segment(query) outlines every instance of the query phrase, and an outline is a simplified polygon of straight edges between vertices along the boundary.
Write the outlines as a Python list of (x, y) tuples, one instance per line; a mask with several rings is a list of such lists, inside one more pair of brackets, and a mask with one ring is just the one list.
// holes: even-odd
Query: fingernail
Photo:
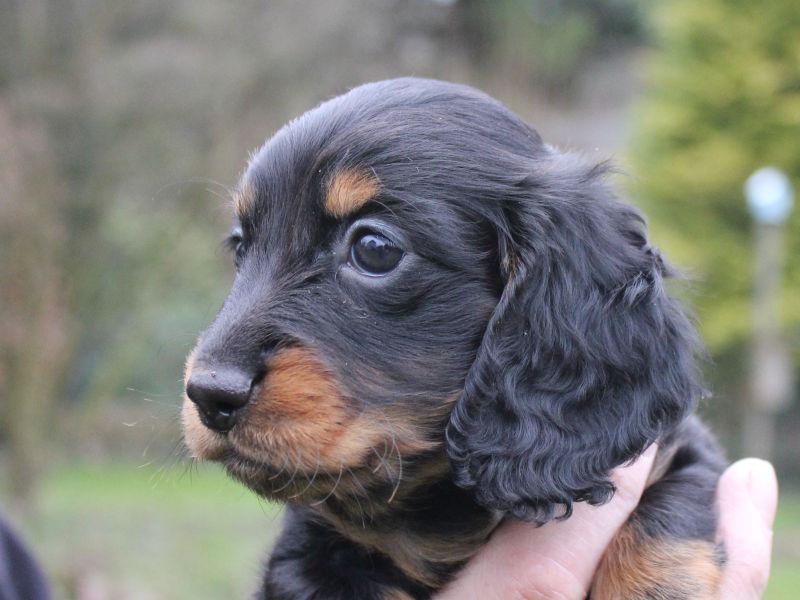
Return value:
[(769, 462), (759, 459), (745, 459), (747, 470), (747, 490), (751, 501), (768, 529), (772, 529), (777, 506), (778, 490), (777, 478), (773, 467)]

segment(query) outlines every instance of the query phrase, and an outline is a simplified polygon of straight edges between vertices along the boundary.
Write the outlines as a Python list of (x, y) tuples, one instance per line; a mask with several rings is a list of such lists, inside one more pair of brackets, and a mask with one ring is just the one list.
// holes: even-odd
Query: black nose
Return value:
[(237, 415), (249, 400), (254, 377), (250, 374), (232, 367), (223, 367), (215, 369), (204, 369), (198, 368), (193, 371), (186, 386), (186, 392), (189, 398), (197, 405), (199, 414), (202, 421), (207, 427), (220, 432), (225, 432), (231, 429), (236, 423)]

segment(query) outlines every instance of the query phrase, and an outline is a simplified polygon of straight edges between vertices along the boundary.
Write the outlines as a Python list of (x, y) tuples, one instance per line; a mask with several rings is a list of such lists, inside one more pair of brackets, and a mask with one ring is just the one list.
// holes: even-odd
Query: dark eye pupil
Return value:
[(353, 244), (351, 252), (352, 262), (360, 269), (369, 274), (378, 275), (388, 273), (398, 264), (404, 252), (387, 238), (381, 235), (373, 233), (367, 233), (358, 238)]
[(243, 238), (240, 233), (234, 232), (226, 238), (226, 245), (233, 254), (234, 264), (238, 269), (241, 264), (246, 250)]

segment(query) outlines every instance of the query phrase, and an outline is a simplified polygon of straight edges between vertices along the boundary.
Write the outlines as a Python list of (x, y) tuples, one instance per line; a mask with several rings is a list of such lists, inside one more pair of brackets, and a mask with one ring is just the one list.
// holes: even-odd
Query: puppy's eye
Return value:
[(350, 263), (365, 274), (373, 276), (378, 276), (386, 274), (395, 268), (402, 258), (404, 253), (401, 249), (385, 236), (371, 231), (365, 231), (355, 237), (351, 247), (350, 256)]
[(246, 248), (244, 242), (243, 235), (240, 230), (235, 230), (226, 238), (225, 243), (226, 247), (234, 254), (234, 263), (237, 268), (240, 266), (245, 253)]

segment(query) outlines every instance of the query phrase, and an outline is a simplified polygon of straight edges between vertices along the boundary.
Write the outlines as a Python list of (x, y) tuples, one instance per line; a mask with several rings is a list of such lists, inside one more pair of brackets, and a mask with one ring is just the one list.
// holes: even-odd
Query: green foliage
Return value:
[[(707, 344), (717, 353), (748, 340), (751, 330), (751, 313), (753, 225), (744, 203), (743, 184), (752, 171), (769, 164), (787, 171), (796, 186), (800, 186), (800, 12), (796, 0), (747, 1), (737, 0), (674, 0), (659, 4), (653, 17), (658, 46), (651, 59), (649, 89), (638, 117), (638, 135), (632, 156), (639, 183), (634, 193), (650, 216), (654, 239), (678, 265), (691, 265), (690, 277), (697, 282), (694, 300)], [(786, 227), (786, 276), (782, 300), (784, 323), (796, 327), (800, 321), (800, 210), (796, 209)]]
[(475, 58), (484, 60), (493, 70), (498, 66), (511, 72), (518, 85), (528, 82), (544, 88), (551, 92), (567, 92), (587, 57), (609, 47), (640, 40), (644, 33), (641, 5), (633, 0), (492, 0), (468, 0), (465, 4), (473, 35), (483, 41)]

